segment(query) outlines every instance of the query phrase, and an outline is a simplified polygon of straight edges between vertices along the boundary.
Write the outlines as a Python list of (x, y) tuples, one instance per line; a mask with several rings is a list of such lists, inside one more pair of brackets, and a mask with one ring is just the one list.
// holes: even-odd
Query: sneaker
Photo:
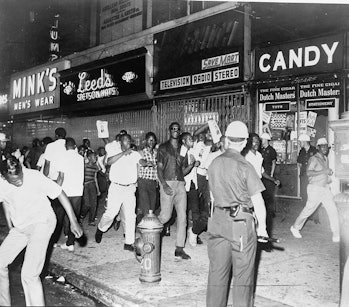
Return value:
[(67, 250), (71, 252), (74, 252), (74, 245), (69, 245), (69, 246), (65, 243), (60, 246), (63, 250)]
[(297, 238), (302, 238), (302, 236), (300, 232), (298, 231), (300, 230), (298, 230), (292, 226), (291, 226), (290, 230), (294, 237)]
[(183, 249), (177, 250), (176, 248), (175, 252), (175, 256), (176, 258), (180, 258), (184, 260), (188, 260), (192, 258), (187, 254), (185, 252)]
[(336, 243), (340, 242), (340, 237), (338, 236), (333, 236), (332, 238), (332, 242)]
[(95, 235), (95, 239), (96, 243), (100, 243), (102, 240), (103, 232), (97, 227)]
[(134, 246), (131, 244), (124, 244), (124, 250), (125, 250), (133, 252), (134, 250)]
[(197, 235), (193, 233), (191, 226), (188, 230), (188, 238), (189, 244), (193, 247), (197, 246)]

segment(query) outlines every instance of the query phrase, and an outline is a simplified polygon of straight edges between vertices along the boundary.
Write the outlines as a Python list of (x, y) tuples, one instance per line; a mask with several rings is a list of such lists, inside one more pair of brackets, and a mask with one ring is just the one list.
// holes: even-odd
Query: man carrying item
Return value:
[(8, 235), (0, 246), (0, 306), (11, 306), (10, 297), (8, 267), (22, 250), (26, 248), (21, 274), (21, 278), (27, 307), (28, 306), (44, 306), (44, 296), (40, 276), (45, 260), (48, 244), (56, 224), (56, 218), (49, 201), (48, 196), (52, 199), (58, 198), (67, 214), (71, 224), (71, 230), (75, 237), (80, 238), (83, 233), (81, 228), (77, 221), (70, 203), (66, 195), (60, 186), (40, 173), (36, 170), (23, 168), (18, 160), (14, 157), (9, 157), (8, 159), (0, 162), (0, 172), (2, 177), (0, 180), (0, 201), (4, 201), (4, 206), (10, 230)]
[(334, 201), (332, 192), (330, 191), (329, 184), (331, 181), (330, 177), (333, 173), (332, 169), (329, 168), (327, 155), (329, 150), (328, 144), (326, 138), (320, 138), (317, 142), (318, 152), (309, 159), (307, 171), (307, 175), (309, 179), (309, 183), (307, 187), (308, 200), (305, 206), (290, 229), (295, 238), (302, 238), (300, 231), (303, 227), (306, 221), (314, 212), (318, 207), (320, 203), (322, 203), (327, 212), (332, 232), (332, 242), (339, 242), (339, 226), (337, 209)]
[[(307, 199), (307, 186), (309, 182), (308, 180), (307, 171), (308, 162), (310, 158), (317, 153), (317, 149), (310, 144), (310, 138), (308, 134), (303, 134), (299, 136), (299, 141), (301, 149), (297, 158), (297, 162), (300, 168), (300, 195), (302, 199), (303, 206), (305, 206)], [(308, 218), (314, 221), (315, 225), (316, 224), (320, 223), (318, 209), (312, 214), (312, 216)]]
[(145, 163), (138, 152), (131, 150), (131, 135), (125, 134), (120, 137), (121, 150), (119, 152), (116, 148), (116, 151), (109, 150), (107, 163), (111, 166), (109, 176), (111, 182), (108, 191), (108, 198), (105, 212), (104, 213), (99, 222), (95, 235), (95, 239), (97, 243), (101, 242), (103, 233), (107, 231), (112, 224), (115, 218), (118, 214), (122, 206), (125, 218), (125, 239), (124, 250), (133, 251), (134, 249), (133, 245), (135, 240), (135, 226), (136, 216), (135, 212), (136, 204), (136, 200), (135, 196), (137, 177), (137, 168), (139, 164), (145, 165)]
[[(227, 306), (230, 284), (231, 272), (233, 276), (233, 306), (253, 307), (254, 273), (257, 239), (257, 234), (261, 237), (268, 237), (266, 229), (266, 214), (264, 202), (261, 193), (265, 189), (252, 165), (239, 153), (245, 147), (248, 136), (247, 126), (242, 121), (234, 121), (228, 125), (225, 135), (225, 152), (214, 159), (208, 169), (209, 186), (213, 196), (214, 208), (213, 214), (208, 223), (208, 256), (210, 260), (206, 302), (208, 307), (216, 307)], [(257, 233), (255, 217), (256, 215), (258, 222)]]
[(175, 257), (187, 260), (187, 259), (191, 259), (189, 255), (185, 253), (184, 249), (186, 236), (186, 231), (187, 217), (186, 213), (187, 209), (187, 198), (183, 170), (183, 166), (184, 158), (186, 153), (181, 153), (181, 146), (179, 142), (180, 130), (180, 126), (178, 122), (174, 122), (169, 125), (170, 135), (170, 139), (161, 145), (158, 150), (157, 161), (157, 169), (158, 179), (160, 183), (160, 200), (161, 210), (159, 216), (160, 222), (164, 224), (170, 220), (174, 206), (177, 213), (177, 225), (176, 242)]

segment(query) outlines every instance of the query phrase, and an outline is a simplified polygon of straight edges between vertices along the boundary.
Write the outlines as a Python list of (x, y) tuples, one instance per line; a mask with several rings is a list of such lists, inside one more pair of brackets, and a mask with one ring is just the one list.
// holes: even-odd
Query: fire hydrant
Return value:
[(163, 228), (163, 224), (159, 220), (155, 214), (150, 209), (148, 214), (146, 215), (137, 226), (141, 234), (141, 237), (137, 238), (135, 242), (135, 252), (136, 258), (141, 264), (141, 272), (139, 278), (141, 282), (145, 282), (150, 283), (160, 282), (161, 278), (160, 267), (160, 235)]

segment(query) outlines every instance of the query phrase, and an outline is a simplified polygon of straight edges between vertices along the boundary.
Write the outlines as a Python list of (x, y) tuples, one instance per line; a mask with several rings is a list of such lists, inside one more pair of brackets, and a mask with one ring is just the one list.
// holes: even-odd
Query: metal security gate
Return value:
[(182, 130), (192, 133), (204, 124), (205, 124), (210, 117), (216, 120), (223, 134), (228, 124), (234, 120), (240, 120), (244, 122), (250, 127), (252, 122), (251, 113), (250, 115), (251, 109), (245, 92), (235, 92), (233, 93), (229, 93), (206, 96), (173, 100), (162, 100), (158, 101), (157, 111), (158, 117), (157, 134), (161, 142), (169, 138), (169, 133), (168, 128), (171, 122), (177, 122), (181, 124)]

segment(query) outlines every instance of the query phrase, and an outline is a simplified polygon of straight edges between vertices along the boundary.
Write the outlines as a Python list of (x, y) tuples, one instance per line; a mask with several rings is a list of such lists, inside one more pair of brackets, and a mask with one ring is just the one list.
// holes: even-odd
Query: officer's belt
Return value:
[(231, 206), (225, 207), (216, 206), (215, 208), (216, 210), (216, 208), (222, 210), (226, 212), (231, 212), (229, 211), (233, 208), (236, 208), (240, 206), (240, 210), (243, 212), (251, 214), (255, 213), (254, 212), (254, 210), (255, 209), (251, 208), (245, 206), (239, 205), (235, 206)]

